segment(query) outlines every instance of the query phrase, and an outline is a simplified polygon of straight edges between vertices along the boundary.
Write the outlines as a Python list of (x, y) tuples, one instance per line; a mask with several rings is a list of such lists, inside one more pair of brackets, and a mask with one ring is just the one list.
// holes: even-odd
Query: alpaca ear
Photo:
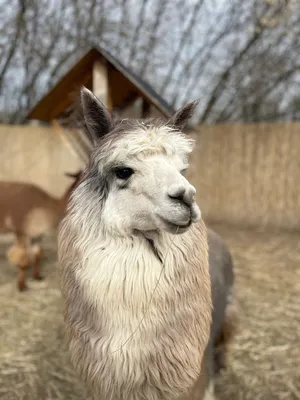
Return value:
[(83, 115), (86, 127), (91, 137), (95, 142), (106, 134), (112, 130), (113, 126), (112, 118), (109, 112), (103, 103), (89, 90), (85, 87), (82, 87), (81, 92), (81, 103)]
[(192, 116), (200, 100), (196, 100), (188, 103), (177, 111), (174, 115), (170, 118), (169, 123), (180, 130), (184, 128), (188, 121)]

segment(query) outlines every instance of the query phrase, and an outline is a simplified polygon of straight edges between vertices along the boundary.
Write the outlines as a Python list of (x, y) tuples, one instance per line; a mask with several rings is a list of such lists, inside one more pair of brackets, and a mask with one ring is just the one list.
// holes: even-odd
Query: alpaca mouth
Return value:
[(164, 224), (170, 232), (181, 233), (188, 229), (191, 225), (192, 223), (192, 219), (190, 218), (188, 222), (186, 224), (178, 223), (166, 219), (162, 217), (160, 217)]

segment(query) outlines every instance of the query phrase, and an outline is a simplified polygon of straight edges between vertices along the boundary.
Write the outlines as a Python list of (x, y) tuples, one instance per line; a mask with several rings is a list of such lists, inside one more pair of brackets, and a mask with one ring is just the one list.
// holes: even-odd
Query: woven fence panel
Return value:
[(210, 126), (200, 126), (198, 132), (192, 135), (196, 140), (196, 147), (191, 159), (191, 167), (190, 178), (197, 188), (197, 199), (202, 210), (203, 216), (208, 220), (248, 226), (266, 226), (290, 229), (300, 229), (300, 123), (291, 123), (289, 124), (255, 124), (251, 125), (229, 124)]
[(0, 125), (0, 180), (15, 180), (35, 183), (55, 196), (61, 196), (65, 190), (70, 184), (70, 178), (64, 177), (64, 172), (76, 172), (83, 166), (82, 162), (76, 154), (71, 152), (62, 139), (54, 129), (46, 127), (30, 125)]

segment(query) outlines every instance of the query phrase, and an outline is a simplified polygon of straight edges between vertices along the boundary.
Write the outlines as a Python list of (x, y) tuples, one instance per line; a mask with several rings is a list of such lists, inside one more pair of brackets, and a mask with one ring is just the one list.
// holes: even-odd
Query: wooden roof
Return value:
[(93, 91), (93, 66), (96, 61), (100, 61), (106, 63), (108, 74), (108, 82), (111, 92), (113, 103), (117, 105), (122, 103), (128, 95), (137, 94), (156, 107), (165, 117), (170, 117), (173, 113), (172, 107), (154, 91), (152, 87), (131, 71), (104, 49), (99, 48), (93, 48), (86, 53), (29, 112), (26, 117), (28, 119), (35, 119), (43, 121), (50, 121), (60, 116), (62, 112), (72, 105), (74, 98), (82, 85)]

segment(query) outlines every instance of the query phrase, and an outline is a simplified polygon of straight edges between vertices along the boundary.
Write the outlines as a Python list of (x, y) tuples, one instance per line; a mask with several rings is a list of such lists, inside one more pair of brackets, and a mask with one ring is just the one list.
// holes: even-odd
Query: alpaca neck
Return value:
[[(96, 334), (100, 339), (91, 338), (92, 351), (97, 360), (101, 360), (99, 370), (103, 371), (102, 381), (105, 399), (105, 383), (108, 379), (115, 382), (115, 399), (119, 399), (118, 390), (122, 387), (123, 394), (128, 391), (124, 398), (138, 399), (145, 398), (152, 400), (181, 398), (182, 394), (191, 389), (200, 373), (203, 354), (208, 341), (211, 321), (211, 301), (206, 238), (201, 230), (193, 228), (187, 233), (177, 237), (166, 233), (156, 234), (153, 239), (155, 248), (142, 234), (125, 238), (118, 238), (107, 236), (101, 240), (82, 240), (80, 245), (84, 247), (85, 259), (82, 268), (77, 271), (77, 279), (85, 289), (85, 299), (95, 312), (93, 319)], [(152, 384), (143, 385), (138, 371), (142, 371)], [(140, 396), (141, 390), (149, 390), (154, 391)], [(196, 238), (199, 245), (195, 246)]]
[[(98, 299), (103, 305), (103, 302), (112, 302), (112, 308), (116, 302), (126, 308), (129, 307), (128, 312), (133, 311), (137, 315), (139, 308), (141, 311), (145, 308), (163, 268), (165, 276), (172, 274), (174, 270), (174, 266), (168, 258), (163, 265), (157, 255), (153, 251), (153, 247), (145, 237), (141, 235), (136, 235), (127, 238), (117, 237), (106, 237), (100, 241), (101, 246), (98, 241), (91, 246), (86, 258), (88, 260), (85, 270), (87, 282), (90, 282), (91, 295), (91, 299)], [(161, 243), (159, 236), (155, 245), (162, 258), (166, 252), (166, 243)], [(119, 299), (117, 301), (117, 295), (119, 295)]]
[[(105, 305), (109, 310), (117, 305), (116, 310), (124, 314), (125, 322), (142, 316), (150, 301), (157, 306), (164, 305), (166, 298), (173, 299), (175, 308), (178, 300), (182, 305), (188, 296), (179, 297), (179, 292), (174, 291), (174, 287), (181, 286), (180, 294), (185, 295), (184, 291), (190, 292), (193, 285), (198, 285), (206, 298), (209, 309), (210, 303), (208, 268), (208, 263), (206, 259), (206, 247), (196, 251), (192, 235), (188, 233), (181, 235), (171, 235), (165, 232), (146, 238), (141, 234), (125, 237), (113, 237), (107, 235), (101, 239), (93, 239), (84, 244), (86, 257), (84, 262), (83, 275), (79, 278), (89, 287), (90, 301), (96, 305), (101, 304), (101, 309)], [(206, 279), (200, 280), (202, 274)], [(186, 259), (189, 254), (190, 260)], [(193, 294), (198, 297), (198, 293)], [(123, 307), (127, 310), (124, 312)]]

